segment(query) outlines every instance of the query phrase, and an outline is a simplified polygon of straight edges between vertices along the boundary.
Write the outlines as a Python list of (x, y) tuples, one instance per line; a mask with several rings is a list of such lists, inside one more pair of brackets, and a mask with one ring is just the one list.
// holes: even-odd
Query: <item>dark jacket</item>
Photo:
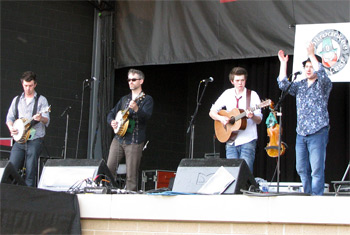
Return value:
[[(147, 120), (151, 117), (153, 110), (153, 99), (150, 95), (145, 95), (144, 99), (141, 99), (136, 102), (139, 107), (138, 112), (135, 112), (131, 109), (129, 109), (129, 114), (128, 118), (131, 120), (128, 122), (134, 122), (135, 124), (134, 128), (133, 128), (132, 132), (127, 131), (125, 135), (121, 137), (116, 134), (114, 138), (118, 139), (121, 142), (119, 143), (132, 144), (132, 143), (139, 144), (146, 141), (146, 124)], [(110, 124), (112, 120), (116, 118), (118, 111), (126, 109), (132, 98), (131, 93), (121, 98), (113, 109), (108, 113), (107, 118), (107, 122)]]

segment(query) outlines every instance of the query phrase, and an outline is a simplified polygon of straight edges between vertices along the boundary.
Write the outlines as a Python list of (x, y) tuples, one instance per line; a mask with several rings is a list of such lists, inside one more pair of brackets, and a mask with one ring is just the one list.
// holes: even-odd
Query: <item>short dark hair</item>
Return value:
[(244, 75), (244, 76), (246, 80), (248, 76), (248, 72), (246, 71), (247, 70), (241, 67), (234, 67), (231, 71), (229, 75), (230, 82), (231, 81), (235, 80), (234, 79), (234, 76), (237, 75)]
[(140, 79), (144, 80), (145, 78), (144, 73), (142, 71), (135, 69), (129, 69), (128, 74), (128, 75), (131, 74), (138, 74), (140, 78)]
[(35, 84), (36, 82), (36, 74), (34, 72), (30, 71), (27, 71), (23, 73), (21, 79), (20, 78), (22, 84), (23, 82), (24, 81), (29, 82), (33, 80)]
[[(318, 62), (321, 63), (322, 63), (322, 58), (320, 56), (316, 55), (315, 55)], [(308, 58), (308, 59), (302, 62), (303, 66), (304, 68), (307, 62), (311, 62), (310, 58)]]

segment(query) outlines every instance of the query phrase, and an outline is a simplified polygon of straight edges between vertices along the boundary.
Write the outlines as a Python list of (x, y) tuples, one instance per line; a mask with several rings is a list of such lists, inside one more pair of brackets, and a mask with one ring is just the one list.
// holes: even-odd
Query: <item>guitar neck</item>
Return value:
[[(34, 116), (27, 120), (26, 121), (24, 124), (24, 126), (25, 126), (32, 122), (34, 118), (35, 114)], [(47, 112), (49, 111), (42, 111), (37, 114), (42, 114)]]
[(235, 121), (237, 121), (245, 117), (246, 116), (246, 112), (245, 111), (243, 112), (238, 115), (234, 117)]
[[(246, 111), (243, 112), (233, 118), (235, 118), (235, 121), (237, 121), (245, 117), (246, 115)], [(260, 108), (260, 106), (258, 105), (254, 106), (256, 107), (252, 107), (251, 106), (250, 111), (254, 112), (255, 110)]]
[(25, 121), (24, 126), (29, 125), (27, 124), (31, 123), (34, 118), (33, 117)]
[(123, 111), (124, 115), (129, 109), (128, 106), (130, 105), (131, 101), (132, 101), (136, 102), (140, 99), (142, 99), (145, 95), (143, 91), (141, 91), (139, 95), (133, 99), (130, 100), (130, 102), (127, 103), (125, 109)]

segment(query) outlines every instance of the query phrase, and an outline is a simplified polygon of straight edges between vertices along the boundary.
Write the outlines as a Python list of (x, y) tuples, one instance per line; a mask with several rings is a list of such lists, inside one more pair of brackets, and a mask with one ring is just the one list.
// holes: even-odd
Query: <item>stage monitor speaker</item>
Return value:
[(26, 184), (24, 180), (19, 174), (16, 170), (12, 163), (8, 161), (0, 161), (0, 175), (1, 183), (13, 184), (17, 185), (21, 185), (26, 186)]
[(116, 183), (113, 176), (109, 170), (104, 160), (94, 159), (48, 159), (45, 164), (39, 181), (38, 188), (45, 189), (53, 191), (69, 191), (75, 193), (83, 192), (84, 186), (88, 186), (85, 184), (90, 182), (90, 184), (93, 180), (97, 180), (101, 181), (103, 179), (110, 181), (110, 186), (116, 187)]
[(214, 175), (218, 169), (222, 166), (233, 176), (235, 180), (233, 182), (223, 193), (226, 194), (241, 194), (241, 189), (248, 190), (252, 186), (258, 189), (259, 187), (255, 180), (246, 163), (244, 159), (224, 159), (221, 158), (217, 159), (182, 159), (178, 167), (172, 191), (176, 192), (189, 193), (197, 193), (200, 188), (208, 181), (210, 177)]

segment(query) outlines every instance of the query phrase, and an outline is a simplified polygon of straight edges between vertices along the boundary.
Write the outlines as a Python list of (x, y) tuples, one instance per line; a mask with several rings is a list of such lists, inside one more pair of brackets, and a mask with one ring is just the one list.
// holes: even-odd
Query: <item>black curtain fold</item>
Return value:
[(101, 135), (101, 143), (102, 159), (107, 160), (108, 155), (109, 151), (109, 147), (113, 137), (112, 132), (110, 126), (107, 122), (107, 115), (110, 110), (115, 105), (114, 101), (114, 97), (115, 71), (114, 66), (115, 48), (114, 50), (115, 42), (114, 43), (115, 37), (114, 24), (115, 12), (105, 12), (101, 13), (100, 17), (101, 21), (101, 69), (99, 77), (98, 101), (97, 114), (98, 120), (97, 122), (98, 124), (95, 131), (94, 146), (96, 146), (97, 134), (100, 133)]
[(120, 68), (130, 66), (135, 66), (163, 64), (189, 63), (233, 59), (268, 57), (276, 54), (279, 48), (283, 48), (287, 53), (292, 54), (294, 45), (295, 29), (296, 24), (333, 23), (350, 21), (349, 11), (350, 7), (350, 2), (340, 0), (336, 1), (326, 0), (300, 1), (293, 0), (289, 1), (282, 1), (266, 0), (262, 1), (248, 0), (241, 0), (223, 3), (218, 0), (198, 1), (176, 0), (178, 1), (116, 1), (116, 54), (115, 67)]

